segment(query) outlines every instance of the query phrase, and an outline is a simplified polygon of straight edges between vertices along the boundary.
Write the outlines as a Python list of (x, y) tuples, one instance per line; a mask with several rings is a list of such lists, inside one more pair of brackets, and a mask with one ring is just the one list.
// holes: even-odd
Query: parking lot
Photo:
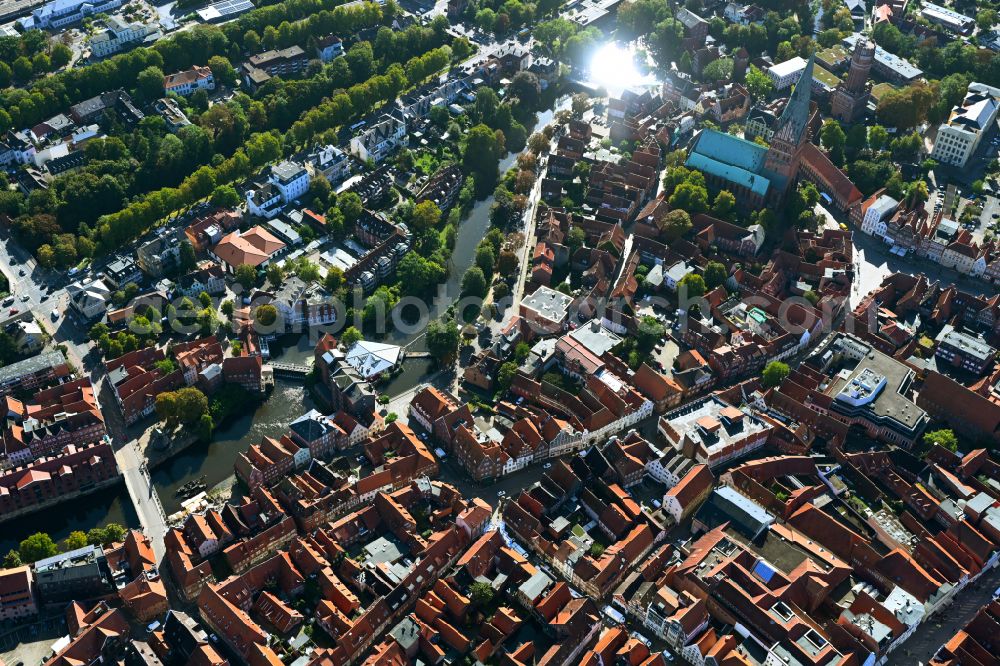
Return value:
[(12, 665), (22, 662), (27, 666), (33, 666), (41, 663), (50, 653), (51, 645), (66, 633), (65, 618), (57, 616), (11, 632), (0, 635), (0, 662)]

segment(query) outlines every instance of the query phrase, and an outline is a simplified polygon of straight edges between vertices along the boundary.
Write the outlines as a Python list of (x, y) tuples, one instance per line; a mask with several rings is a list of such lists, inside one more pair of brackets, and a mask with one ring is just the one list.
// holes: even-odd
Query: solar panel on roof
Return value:
[(199, 11), (199, 14), (204, 13), (205, 16), (215, 16), (222, 17), (247, 12), (255, 8), (250, 0), (222, 0), (221, 2), (215, 3), (208, 6)]
[(775, 574), (775, 572), (764, 560), (759, 560), (754, 567), (753, 573), (766, 584), (770, 583), (771, 579)]

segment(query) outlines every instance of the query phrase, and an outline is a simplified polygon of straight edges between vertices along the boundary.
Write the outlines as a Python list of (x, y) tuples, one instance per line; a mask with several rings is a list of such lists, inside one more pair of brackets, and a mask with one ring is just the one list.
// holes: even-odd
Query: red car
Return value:
[(20, 309), (16, 308), (11, 308), (9, 312), (10, 315), (14, 315), (18, 313)]

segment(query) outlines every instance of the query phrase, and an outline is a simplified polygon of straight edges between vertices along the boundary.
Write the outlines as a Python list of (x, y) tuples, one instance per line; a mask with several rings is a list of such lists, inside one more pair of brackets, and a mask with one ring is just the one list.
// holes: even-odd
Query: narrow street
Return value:
[(920, 629), (906, 642), (892, 653), (886, 662), (887, 666), (922, 666), (930, 661), (939, 648), (950, 639), (972, 619), (982, 606), (988, 603), (1000, 582), (1000, 568), (996, 568), (985, 574), (974, 584), (959, 592), (955, 601), (932, 619), (926, 621)]
[[(523, 233), (524, 240), (520, 252), (519, 274), (509, 297), (510, 303), (499, 323), (495, 321), (490, 323), (491, 332), (495, 335), (507, 327), (519, 311), (520, 303), (523, 297), (531, 262), (531, 253), (534, 247), (534, 240), (537, 224), (537, 210), (541, 195), (541, 185), (547, 173), (548, 160), (546, 156), (538, 156), (540, 160), (544, 157), (544, 165), (540, 167), (535, 183), (528, 197), (527, 205), (521, 219), (525, 221)], [(557, 140), (554, 136), (549, 145), (550, 152), (556, 146)]]

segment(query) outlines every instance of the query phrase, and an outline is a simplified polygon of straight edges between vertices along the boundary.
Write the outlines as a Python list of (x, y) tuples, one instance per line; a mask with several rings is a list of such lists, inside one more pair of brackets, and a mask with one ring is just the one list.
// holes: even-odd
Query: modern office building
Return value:
[(939, 362), (943, 361), (954, 366), (979, 376), (992, 369), (996, 358), (996, 350), (981, 338), (955, 329), (950, 325), (945, 325), (936, 338), (937, 346), (935, 354)]
[(948, 120), (939, 127), (931, 157), (940, 162), (963, 168), (974, 154), (979, 146), (982, 136), (988, 133), (991, 126), (995, 123), (1000, 102), (1000, 89), (974, 82), (969, 85), (967, 95), (961, 104), (952, 109)]
[(100, 546), (90, 545), (35, 562), (36, 583), (40, 597), (46, 603), (54, 603), (75, 600), (83, 600), (101, 595), (111, 591), (110, 574), (104, 553)]

